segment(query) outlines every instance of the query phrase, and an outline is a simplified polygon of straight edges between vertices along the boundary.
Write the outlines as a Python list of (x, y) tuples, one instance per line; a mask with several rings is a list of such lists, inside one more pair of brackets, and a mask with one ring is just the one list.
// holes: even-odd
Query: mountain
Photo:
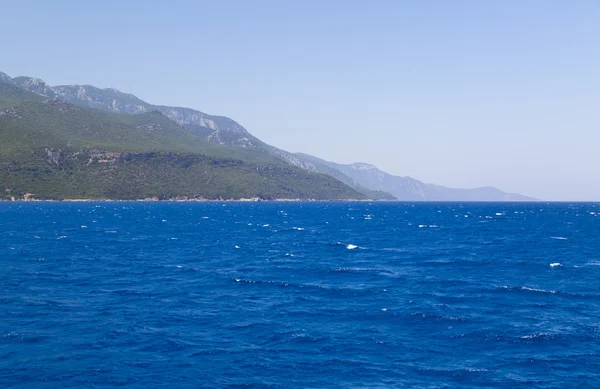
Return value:
[(311, 171), (329, 175), (337, 179), (373, 200), (398, 200), (395, 196), (390, 193), (377, 189), (371, 189), (361, 184), (356, 180), (346, 174), (334, 164), (306, 154), (300, 153), (296, 153), (295, 155), (299, 162), (299, 165), (305, 169)]
[[(240, 148), (234, 148), (210, 142), (176, 123), (157, 110), (133, 115), (119, 114), (71, 104), (57, 98), (50, 98), (21, 89), (18, 85), (25, 85), (19, 78), (15, 83), (5, 82), (0, 84), (0, 179), (2, 198), (34, 196), (41, 199), (81, 198), (85, 199), (196, 198), (219, 199), (253, 198), (272, 199), (276, 198), (323, 199), (364, 199), (364, 196), (330, 176), (311, 172), (284, 163), (272, 156)], [(40, 81), (26, 84), (39, 90), (48, 90)]]
[(214, 143), (244, 148), (259, 148), (264, 144), (253, 136), (239, 124), (231, 119), (220, 116), (209, 115), (199, 111), (188, 108), (161, 106), (152, 105), (131, 94), (122, 92), (113, 88), (102, 89), (89, 85), (64, 85), (52, 87), (40, 79), (31, 77), (14, 77), (13, 82), (20, 87), (28, 91), (50, 98), (56, 98), (72, 104), (123, 114), (137, 114), (157, 111), (162, 113), (171, 120)]
[(125, 93), (113, 88), (102, 89), (89, 85), (71, 85), (49, 86), (41, 79), (29, 77), (17, 77), (13, 79), (0, 72), (0, 79), (43, 97), (56, 99), (76, 105), (127, 115), (137, 115), (158, 111), (185, 129), (211, 143), (245, 150), (256, 158), (269, 158), (310, 172), (328, 175), (343, 183), (371, 199), (386, 200), (425, 201), (523, 201), (534, 200), (528, 197), (515, 194), (509, 194), (492, 187), (471, 189), (459, 189), (427, 184), (410, 177), (397, 177), (381, 171), (372, 165), (363, 163), (348, 165), (337, 164), (304, 154), (287, 152), (265, 143), (251, 134), (240, 124), (226, 117), (210, 115), (190, 108), (159, 106), (150, 104), (129, 93)]
[[(15, 77), (13, 80), (16, 85), (28, 91), (49, 98), (54, 98), (77, 105), (123, 114), (137, 114), (158, 111), (185, 128), (213, 143), (251, 150), (272, 156), (288, 164), (314, 172), (318, 171), (311, 164), (296, 155), (267, 144), (255, 137), (237, 122), (226, 117), (210, 115), (188, 108), (151, 105), (131, 94), (125, 93), (113, 88), (102, 89), (89, 85), (64, 85), (52, 87), (39, 78), (27, 77)], [(357, 190), (370, 198), (378, 200), (382, 199), (389, 200), (395, 199), (392, 195), (364, 188), (350, 180), (344, 174), (339, 174), (334, 170), (328, 171), (323, 167), (321, 173), (330, 175)]]
[[(380, 170), (373, 165), (364, 163), (355, 163), (346, 165), (330, 162), (305, 154), (298, 153), (298, 157), (313, 165), (314, 171), (331, 175), (337, 178), (340, 174), (346, 176), (348, 180), (340, 180), (355, 188), (365, 188), (372, 191), (378, 191), (391, 194), (398, 200), (405, 201), (535, 201), (536, 199), (516, 194), (506, 193), (494, 187), (486, 187), (471, 189), (450, 188), (431, 184), (426, 184), (413, 178), (395, 176)], [(334, 176), (330, 171), (332, 170), (337, 171)]]
[(13, 79), (6, 74), (2, 72), (0, 72), (0, 84), (6, 84), (15, 86), (16, 84)]

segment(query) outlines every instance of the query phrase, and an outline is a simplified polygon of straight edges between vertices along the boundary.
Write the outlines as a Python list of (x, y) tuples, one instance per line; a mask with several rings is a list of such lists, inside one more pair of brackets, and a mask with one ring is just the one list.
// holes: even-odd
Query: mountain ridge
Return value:
[(390, 193), (398, 200), (407, 201), (537, 201), (537, 199), (517, 194), (504, 192), (494, 187), (484, 187), (468, 189), (446, 187), (434, 184), (427, 184), (414, 178), (396, 176), (380, 170), (374, 165), (362, 162), (357, 162), (346, 165), (327, 161), (307, 154), (296, 153), (301, 157), (312, 162), (317, 167), (316, 172), (323, 172), (323, 168), (318, 165), (323, 165), (341, 172), (347, 176), (358, 185), (372, 190)]
[(66, 85), (50, 86), (39, 78), (20, 76), (12, 79), (18, 86), (28, 91), (42, 95), (49, 98), (57, 98), (73, 104), (86, 106), (118, 113), (131, 114), (143, 113), (155, 110), (164, 114), (179, 125), (188, 126), (193, 131), (198, 131), (197, 126), (213, 131), (210, 135), (214, 136), (213, 143), (229, 145), (227, 141), (218, 141), (216, 133), (224, 131), (240, 134), (249, 135), (248, 131), (235, 121), (224, 116), (210, 115), (192, 108), (163, 106), (150, 104), (130, 93), (123, 92), (115, 88), (99, 88), (89, 84), (77, 85)]
[(451, 188), (433, 184), (426, 184), (414, 178), (395, 176), (382, 171), (372, 164), (359, 162), (348, 165), (337, 164), (301, 153), (292, 153), (267, 144), (253, 135), (237, 122), (229, 117), (212, 115), (190, 108), (150, 104), (129, 93), (123, 92), (115, 88), (100, 88), (90, 85), (60, 85), (52, 87), (39, 78), (20, 76), (12, 79), (4, 73), (0, 73), (0, 82), (12, 83), (26, 90), (48, 98), (59, 99), (73, 104), (122, 114), (135, 115), (153, 111), (158, 111), (181, 126), (210, 142), (239, 149), (247, 149), (273, 157), (290, 165), (315, 173), (327, 174), (373, 199), (390, 200), (394, 199), (410, 201), (459, 201), (463, 200), (482, 201), (530, 201), (535, 199), (521, 195), (505, 193), (494, 187), (469, 189)]
[(271, 156), (209, 142), (174, 122), (158, 111), (152, 111), (136, 115), (121, 114), (75, 105), (56, 98), (47, 98), (7, 83), (2, 83), (0, 90), (0, 199), (22, 198), (53, 199), (105, 199), (134, 200), (147, 198), (170, 199), (309, 199), (330, 200), (365, 199), (367, 198), (330, 176), (311, 172), (286, 164)]

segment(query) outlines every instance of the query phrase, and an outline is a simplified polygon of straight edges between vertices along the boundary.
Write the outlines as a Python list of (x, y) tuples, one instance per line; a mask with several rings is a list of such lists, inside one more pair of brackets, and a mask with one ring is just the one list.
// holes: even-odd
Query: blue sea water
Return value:
[(583, 388), (600, 387), (600, 204), (304, 203), (0, 203), (0, 387), (185, 388)]

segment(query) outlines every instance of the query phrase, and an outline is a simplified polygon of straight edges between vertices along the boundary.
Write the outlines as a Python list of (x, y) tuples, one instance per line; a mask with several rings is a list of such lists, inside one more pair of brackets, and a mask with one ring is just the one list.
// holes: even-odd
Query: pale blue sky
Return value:
[(600, 200), (600, 0), (439, 1), (333, 1), (176, 1), (52, 1), (0, 0), (1, 20), (0, 70), (12, 76), (25, 75), (40, 77), (50, 84), (92, 84), (99, 87), (115, 87), (155, 104), (184, 106), (233, 118), (264, 141), (290, 151), (300, 151), (338, 162), (368, 161), (393, 174), (412, 176), (426, 182), (458, 187), (493, 185), (502, 189), (550, 200)]

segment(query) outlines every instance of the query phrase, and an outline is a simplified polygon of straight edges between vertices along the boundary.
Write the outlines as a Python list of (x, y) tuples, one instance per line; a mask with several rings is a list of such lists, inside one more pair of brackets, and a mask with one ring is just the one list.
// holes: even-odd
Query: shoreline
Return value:
[(250, 198), (230, 199), (137, 199), (35, 199), (25, 199), (21, 198), (12, 200), (4, 199), (0, 199), (0, 204), (5, 203), (108, 203), (112, 202), (135, 203), (217, 203), (236, 202), (251, 203), (255, 202), (278, 203), (283, 203), (287, 202), (294, 203), (337, 202), (380, 203), (506, 203), (510, 204), (517, 203), (523, 203), (527, 204), (536, 203), (600, 203), (600, 201), (557, 201), (539, 200), (517, 201), (506, 200), (488, 201), (458, 200), (444, 201), (430, 200), (396, 200), (351, 199), (305, 199), (297, 198), (291, 199), (287, 198), (271, 199)]
[(30, 199), (0, 200), (0, 203), (19, 203), (54, 202), (58, 203), (65, 202), (81, 203), (82, 202), (133, 202), (164, 203), (168, 202), (173, 203), (191, 203), (220, 202), (243, 202), (247, 203), (256, 202), (355, 202), (392, 201), (390, 200), (351, 199), (284, 199), (247, 199), (243, 198), (241, 199), (189, 199), (185, 200), (179, 199), (168, 199), (164, 200), (146, 199), (72, 199), (62, 199), (58, 200), (54, 199)]

